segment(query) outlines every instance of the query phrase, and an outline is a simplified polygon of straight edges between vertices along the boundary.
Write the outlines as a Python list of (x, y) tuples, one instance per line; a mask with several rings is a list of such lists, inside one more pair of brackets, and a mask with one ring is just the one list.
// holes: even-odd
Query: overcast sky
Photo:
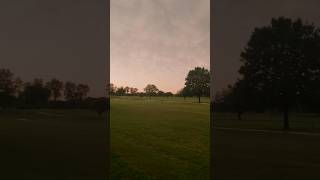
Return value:
[(203, 66), (209, 69), (210, 59), (210, 54), (209, 50), (210, 44), (210, 0), (111, 0), (111, 82), (118, 86), (128, 86), (137, 87), (141, 92), (148, 83), (154, 84), (161, 90), (175, 92), (184, 86), (184, 79), (189, 70), (197, 66)]
[(21, 77), (24, 81), (29, 81), (35, 78), (43, 78), (47, 80), (55, 77), (65, 81), (73, 81), (79, 83), (88, 83), (91, 87), (91, 91), (90, 95), (97, 96), (101, 96), (105, 95), (106, 75), (107, 73), (104, 42), (106, 43), (105, 35), (106, 30), (103, 26), (106, 20), (105, 9), (101, 0), (30, 0), (0, 0), (0, 20), (1, 24), (0, 33), (0, 68), (10, 68), (16, 75)]
[(251, 33), (255, 27), (269, 24), (272, 17), (284, 16), (292, 18), (296, 18), (299, 17), (306, 21), (313, 22), (319, 26), (320, 24), (320, 13), (319, 9), (320, 5), (320, 0), (214, 0), (213, 19), (214, 26), (212, 35), (214, 40), (213, 45), (214, 84), (215, 89), (218, 90), (227, 86), (227, 84), (231, 84), (239, 77), (238, 70), (241, 64), (239, 60), (240, 53), (243, 49), (249, 39)]
[[(87, 83), (92, 87), (91, 95), (97, 96), (104, 95), (104, 91), (107, 74), (104, 44), (105, 29), (102, 27), (105, 16), (105, 10), (100, 0), (27, 0), (1, 0), (0, 5), (0, 68), (9, 68), (18, 76), (27, 81), (40, 76), (46, 80), (54, 77), (64, 80)], [(183, 86), (185, 77), (188, 71), (196, 66), (203, 66), (209, 68), (209, 39), (210, 35), (209, 22), (209, 0), (111, 0), (111, 81), (119, 86), (133, 86), (141, 90), (149, 83), (154, 83), (162, 90), (175, 92)], [(238, 76), (237, 71), (240, 65), (239, 55), (249, 38), (254, 27), (269, 24), (271, 18), (279, 16), (297, 17), (320, 24), (320, 0), (214, 0), (213, 19), (214, 24), (213, 35), (214, 83), (217, 90), (235, 81)]]

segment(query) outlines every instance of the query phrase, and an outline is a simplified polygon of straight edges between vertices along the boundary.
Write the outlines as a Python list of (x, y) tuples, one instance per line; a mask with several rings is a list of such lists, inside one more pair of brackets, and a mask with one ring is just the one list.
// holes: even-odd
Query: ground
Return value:
[(189, 99), (185, 102), (182, 98), (141, 98), (115, 98), (111, 99), (111, 137), (112, 153), (113, 157), (112, 162), (112, 179), (209, 179), (209, 103), (197, 104), (195, 99)]
[[(145, 179), (193, 179), (200, 180), (209, 178), (209, 100), (205, 98), (203, 103), (199, 104), (196, 99), (188, 98), (154, 98), (126, 97), (117, 98), (113, 97), (111, 101), (111, 129), (112, 171), (111, 175), (112, 179), (136, 180)], [(39, 110), (0, 110), (1, 173), (0, 179), (24, 179), (28, 180), (47, 179), (94, 179), (106, 179), (106, 142), (105, 115), (99, 116), (95, 111), (85, 110), (55, 110), (41, 109)], [(292, 130), (288, 132), (282, 131), (282, 123), (281, 114), (274, 113), (245, 113), (242, 120), (238, 122), (236, 113), (214, 113), (215, 126), (213, 143), (214, 141), (214, 177), (219, 180), (239, 179), (254, 180), (295, 180), (301, 179), (316, 180), (320, 179), (320, 142), (320, 116), (316, 114), (290, 114), (290, 119)]]
[(83, 180), (91, 179), (104, 180), (106, 176), (106, 137), (105, 118), (98, 116), (94, 111), (80, 110), (43, 110), (1, 110), (0, 123), (0, 139), (1, 145), (0, 149), (1, 157), (1, 167), (0, 179), (11, 179), (38, 180), (76, 179)]

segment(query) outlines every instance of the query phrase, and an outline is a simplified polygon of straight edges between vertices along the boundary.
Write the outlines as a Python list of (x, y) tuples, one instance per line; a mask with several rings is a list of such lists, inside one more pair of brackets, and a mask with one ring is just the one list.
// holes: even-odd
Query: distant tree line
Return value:
[(122, 86), (118, 87), (111, 83), (110, 86), (110, 95), (117, 96), (142, 96), (140, 97), (147, 96), (149, 97), (153, 96), (157, 96), (166, 97), (173, 96), (175, 95), (171, 92), (164, 92), (158, 89), (156, 85), (152, 84), (149, 84), (145, 87), (143, 92), (139, 92), (137, 88), (131, 87), (127, 87), (129, 86), (124, 87)]
[(82, 83), (78, 84), (68, 81), (69, 82), (64, 82), (55, 78), (52, 79), (46, 83), (43, 79), (37, 78), (30, 82), (24, 82), (20, 77), (15, 77), (13, 73), (8, 69), (0, 69), (0, 108), (60, 108), (85, 108), (94, 107), (97, 101), (104, 101), (105, 98), (89, 98), (88, 95), (90, 88), (87, 84)]
[(139, 92), (137, 88), (129, 87), (128, 86), (124, 87), (123, 86), (119, 87), (115, 86), (114, 84), (110, 84), (109, 86), (110, 95), (117, 96), (141, 96), (141, 97), (145, 96), (150, 97), (154, 96), (165, 97), (178, 96), (186, 98), (189, 97), (197, 97), (200, 104), (201, 100), (201, 97), (209, 97), (210, 95), (210, 71), (206, 69), (203, 67), (196, 67), (192, 70), (190, 70), (185, 79), (185, 86), (175, 94), (171, 92), (165, 92), (158, 89), (156, 85), (152, 84), (147, 84), (145, 88), (144, 87), (143, 92)]
[(239, 120), (244, 112), (251, 111), (261, 112), (268, 111), (279, 111), (283, 113), (284, 129), (289, 129), (289, 112), (320, 112), (320, 29), (311, 23), (304, 22), (300, 19), (293, 20), (288, 18), (281, 17), (277, 18), (273, 18), (270, 25), (257, 28), (255, 28), (246, 46), (242, 52), (240, 58), (242, 65), (239, 70), (241, 77), (234, 84), (219, 92), (215, 96), (215, 100), (214, 111), (231, 111), (238, 112)]

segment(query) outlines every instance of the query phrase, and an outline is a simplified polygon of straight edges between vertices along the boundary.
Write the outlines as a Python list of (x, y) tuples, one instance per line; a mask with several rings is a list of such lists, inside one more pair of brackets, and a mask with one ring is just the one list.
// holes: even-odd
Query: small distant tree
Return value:
[(159, 96), (165, 96), (165, 92), (159, 90), (157, 94)]
[(0, 91), (2, 94), (6, 94), (9, 95), (14, 93), (14, 89), (13, 78), (14, 74), (8, 69), (0, 69)]
[(117, 89), (117, 88), (114, 84), (110, 83), (112, 84), (109, 84), (107, 88), (110, 94), (110, 95), (114, 95)]
[(62, 96), (62, 92), (64, 85), (64, 83), (63, 82), (59, 80), (54, 78), (55, 79), (50, 80), (52, 81), (47, 82), (47, 85), (46, 85), (49, 90), (50, 88), (51, 94), (51, 95), (54, 101), (56, 102), (58, 98)]
[(90, 89), (90, 87), (88, 85), (84, 84), (78, 84), (76, 88), (76, 93), (77, 99), (81, 101), (85, 98), (86, 98), (88, 93), (89, 93)]
[(75, 100), (77, 96), (77, 85), (74, 83), (70, 82), (66, 82), (64, 86), (65, 87), (64, 90), (64, 96), (67, 101), (75, 101)]
[(167, 97), (173, 96), (173, 93), (171, 92), (167, 92), (163, 94)]
[(18, 97), (20, 96), (23, 90), (23, 84), (24, 84), (21, 78), (17, 77), (13, 82), (14, 89), (15, 93), (15, 96)]
[(138, 91), (138, 89), (136, 88), (131, 87), (130, 90), (130, 94), (132, 95), (136, 95)]
[(47, 104), (49, 100), (50, 94), (50, 90), (46, 87), (44, 86), (43, 81), (42, 79), (36, 79), (32, 82), (34, 83), (29, 83), (25, 84), (25, 86), (24, 90), (21, 95), (24, 102), (28, 107), (45, 107)]
[(123, 96), (127, 93), (126, 92), (125, 88), (121, 86), (122, 87), (117, 88), (116, 93), (117, 96)]
[(9, 107), (14, 100), (14, 87), (13, 78), (14, 74), (8, 69), (0, 69), (0, 106), (3, 107)]
[(129, 94), (130, 90), (130, 87), (127, 86), (123, 89), (125, 90), (125, 94)]
[(144, 89), (144, 90), (146, 94), (146, 95), (151, 96), (155, 96), (159, 91), (159, 90), (156, 86), (152, 84), (148, 84)]
[(196, 68), (190, 71), (189, 72), (185, 80), (185, 88), (183, 88), (187, 90), (187, 92), (193, 95), (198, 97), (198, 101), (200, 104), (201, 100), (201, 96), (206, 96), (209, 94), (210, 90), (210, 71), (202, 67), (196, 67)]

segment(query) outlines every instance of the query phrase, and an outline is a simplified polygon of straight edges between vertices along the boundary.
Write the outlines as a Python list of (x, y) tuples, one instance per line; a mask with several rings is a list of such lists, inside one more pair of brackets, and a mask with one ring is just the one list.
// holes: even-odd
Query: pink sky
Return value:
[(142, 91), (145, 86), (150, 83), (155, 85), (161, 90), (175, 92), (183, 87), (185, 77), (189, 70), (197, 66), (201, 66), (209, 68), (209, 61), (210, 54), (209, 50), (210, 42), (210, 13), (209, 0), (111, 0), (111, 82), (118, 86), (128, 86), (135, 87)]

